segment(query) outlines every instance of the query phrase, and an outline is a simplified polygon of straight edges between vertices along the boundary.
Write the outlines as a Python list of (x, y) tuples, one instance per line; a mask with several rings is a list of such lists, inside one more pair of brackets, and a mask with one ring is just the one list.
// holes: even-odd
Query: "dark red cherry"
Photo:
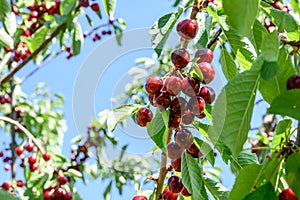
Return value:
[(178, 94), (181, 90), (182, 85), (181, 84), (181, 79), (179, 77), (173, 76), (168, 77), (165, 81), (164, 86), (166, 90), (166, 91), (169, 95), (174, 96)]
[(183, 115), (181, 120), (183, 124), (188, 125), (192, 123), (194, 119), (194, 117), (195, 115), (191, 112), (189, 111), (190, 110), (186, 111), (184, 115)]
[(181, 192), (181, 191), (183, 188), (183, 186), (181, 178), (177, 176), (171, 176), (168, 180), (168, 186), (169, 190), (173, 193), (177, 193)]
[(180, 157), (181, 157), (182, 151), (183, 153), (183, 149), (181, 149), (179, 145), (174, 142), (169, 143), (167, 146), (168, 156), (171, 160), (175, 160)]
[(206, 103), (211, 104), (215, 99), (215, 93), (213, 89), (211, 87), (207, 86), (203, 86), (200, 90), (199, 92), (199, 96), (200, 96), (204, 99)]
[(192, 145), (193, 141), (194, 138), (192, 133), (187, 129), (183, 128), (180, 128), (182, 129), (178, 129), (175, 133), (175, 137), (174, 135), (175, 141), (182, 149), (187, 149)]
[(175, 68), (180, 69), (184, 68), (185, 67), (186, 67), (190, 60), (190, 55), (188, 51), (184, 48), (180, 48), (182, 49), (178, 49), (172, 52), (171, 56), (171, 60), (175, 67)]
[(178, 193), (172, 193), (167, 187), (163, 192), (162, 196), (164, 200), (177, 200), (178, 197)]
[(169, 128), (177, 129), (179, 127), (181, 120), (181, 118), (173, 115), (171, 114), (170, 113), (169, 120)]
[(283, 190), (279, 195), (279, 200), (299, 200), (299, 199), (290, 188)]
[(193, 19), (186, 19), (181, 21), (177, 24), (177, 28), (176, 29), (179, 35), (183, 38), (187, 40), (189, 40), (193, 39), (197, 35), (198, 29), (199, 28), (198, 25), (197, 21)]
[(173, 167), (175, 171), (180, 172), (181, 172), (181, 157), (180, 157), (176, 159), (171, 161), (172, 167)]
[(199, 91), (200, 86), (200, 82), (196, 79), (190, 77), (186, 77), (181, 81), (182, 83), (182, 92), (187, 95), (191, 97), (194, 96), (196, 96)]
[(188, 103), (188, 109), (195, 115), (199, 115), (204, 111), (205, 107), (205, 102), (203, 98), (199, 96), (195, 97), (190, 98), (189, 102)]
[(147, 82), (146, 80), (145, 88), (148, 93), (151, 94), (159, 92), (163, 86), (163, 79), (162, 81), (161, 77), (153, 75), (153, 76), (148, 77)]
[(171, 100), (169, 94), (167, 94), (167, 93), (163, 91), (163, 92), (158, 93), (153, 100), (153, 102), (154, 106), (158, 107), (160, 110), (160, 111), (164, 110), (169, 107)]
[(299, 74), (292, 76), (288, 79), (286, 87), (288, 90), (293, 89), (300, 89), (300, 74)]
[(193, 143), (187, 150), (187, 152), (195, 158), (198, 158), (202, 156), (202, 155), (200, 151), (197, 146)]
[(215, 74), (215, 71), (213, 67), (210, 63), (204, 62), (200, 62), (202, 63), (198, 63), (198, 66), (202, 72), (204, 78), (203, 83), (207, 84), (211, 82), (214, 78)]
[(213, 59), (214, 56), (212, 51), (211, 50), (207, 48), (202, 48), (204, 49), (197, 50), (195, 54), (195, 58), (197, 59), (197, 63), (204, 62), (206, 62), (211, 63)]
[(185, 112), (187, 107), (187, 101), (182, 97), (177, 97), (173, 99), (170, 104), (170, 110), (171, 114), (177, 117), (181, 117)]
[(193, 195), (189, 193), (186, 187), (183, 187), (183, 188), (181, 192), (182, 195), (188, 197)]
[(136, 114), (136, 120), (137, 124), (141, 126), (141, 127), (145, 127), (147, 124), (147, 123), (151, 121), (153, 117), (153, 114), (151, 110), (147, 108), (141, 108), (141, 110), (140, 108)]

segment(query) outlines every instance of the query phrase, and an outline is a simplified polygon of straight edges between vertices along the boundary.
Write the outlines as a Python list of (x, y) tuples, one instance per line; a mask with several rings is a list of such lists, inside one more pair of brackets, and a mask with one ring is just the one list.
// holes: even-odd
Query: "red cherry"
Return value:
[(64, 195), (64, 200), (72, 200), (73, 196), (71, 192), (66, 192), (65, 197)]
[(9, 171), (11, 168), (12, 167), (8, 164), (7, 163), (4, 167), (5, 172), (6, 171)]
[(23, 36), (28, 37), (32, 36), (31, 35), (31, 32), (29, 30), (25, 30), (23, 33)]
[(180, 172), (181, 172), (181, 157), (177, 158), (176, 160), (172, 160), (171, 163), (175, 171)]
[(73, 57), (73, 53), (72, 52), (68, 52), (67, 60), (68, 59), (69, 59)]
[[(188, 110), (189, 111), (186, 111), (184, 115), (183, 115), (181, 120), (183, 124), (187, 125), (192, 123), (194, 119), (194, 117), (195, 115)], [(202, 114), (201, 112), (200, 116)]]
[(197, 50), (195, 54), (195, 58), (197, 59), (197, 63), (204, 62), (206, 62), (211, 63), (213, 59), (214, 55), (212, 51), (211, 50), (207, 48), (202, 48), (204, 49)]
[(64, 198), (64, 197), (66, 193), (66, 191), (62, 188), (57, 188), (54, 193), (56, 199), (60, 199)]
[(32, 163), (34, 164), (30, 164), (30, 171), (33, 172), (36, 170), (37, 170), (38, 166), (37, 163)]
[(3, 151), (0, 151), (0, 157), (3, 157), (4, 155)]
[(177, 117), (181, 117), (185, 112), (187, 108), (187, 101), (182, 97), (177, 97), (173, 99), (170, 104), (170, 110), (171, 114)]
[(53, 196), (53, 192), (47, 190), (47, 191), (44, 192), (44, 200), (51, 200)]
[(22, 146), (18, 146), (16, 149), (16, 154), (20, 156), (24, 151), (24, 148)]
[(298, 74), (293, 76), (292, 76), (288, 79), (287, 84), (286, 86), (287, 90), (294, 89), (300, 89), (300, 74)]
[(174, 65), (177, 69), (181, 69), (185, 67), (186, 67), (190, 60), (190, 55), (188, 51), (184, 48), (180, 48), (182, 49), (178, 49), (172, 52), (171, 56), (171, 60)]
[(193, 39), (197, 35), (198, 29), (198, 24), (196, 20), (192, 19), (186, 19), (181, 21), (177, 24), (177, 28), (176, 29), (179, 35), (183, 38), (187, 40), (189, 40)]
[(283, 190), (279, 195), (279, 200), (299, 200), (298, 198), (290, 188)]
[(182, 129), (178, 129), (175, 133), (175, 137), (174, 135), (175, 141), (182, 149), (187, 149), (192, 145), (193, 141), (194, 138), (192, 133), (187, 129), (183, 128), (180, 128)]
[(178, 197), (178, 193), (172, 193), (167, 187), (163, 192), (162, 196), (164, 200), (177, 200)]
[(18, 182), (17, 180), (17, 186), (19, 187), (23, 187), (25, 185), (23, 181), (19, 180)]
[(58, 182), (60, 185), (64, 185), (68, 182), (68, 178), (64, 176), (59, 176), (58, 178)]
[(34, 10), (35, 11), (31, 11), (30, 13), (30, 17), (33, 18), (37, 18), (38, 16), (38, 12)]
[(95, 3), (91, 5), (92, 10), (96, 12), (99, 12), (100, 8), (98, 3)]
[(186, 187), (183, 187), (182, 191), (181, 192), (182, 195), (188, 197), (188, 196), (192, 196), (193, 195), (189, 193)]
[(33, 164), (37, 162), (37, 159), (36, 154), (32, 154), (34, 155), (30, 155), (28, 158), (28, 162), (31, 164)]
[(8, 181), (4, 181), (1, 187), (5, 190), (9, 190), (11, 186), (11, 185)]
[(134, 196), (132, 200), (148, 200), (147, 197), (143, 196)]
[(169, 107), (171, 100), (169, 94), (168, 95), (165, 91), (161, 92), (156, 95), (155, 96), (153, 100), (153, 104), (154, 106), (159, 108), (161, 111), (167, 109), (165, 108)]
[(146, 108), (141, 108), (136, 114), (136, 121), (141, 127), (145, 127), (147, 124), (147, 123), (151, 121), (153, 117), (152, 111), (150, 109)]
[(177, 129), (179, 127), (181, 120), (181, 118), (174, 115), (170, 114), (169, 118), (169, 122), (168, 127), (170, 128)]
[(183, 153), (183, 149), (181, 149), (179, 145), (174, 142), (169, 143), (167, 146), (168, 156), (171, 160), (175, 160), (180, 157), (181, 157), (182, 151)]
[(35, 145), (32, 143), (28, 143), (26, 147), (26, 149), (28, 152), (32, 152), (34, 149)]
[(89, 0), (80, 0), (80, 5), (83, 7), (88, 7), (89, 5)]
[(206, 103), (211, 104), (215, 99), (215, 93), (213, 89), (211, 87), (207, 86), (203, 86), (200, 91), (199, 93), (199, 97), (200, 96), (204, 99)]
[(191, 112), (196, 115), (199, 115), (204, 111), (205, 107), (205, 102), (203, 98), (199, 96), (195, 97), (190, 98), (189, 102), (188, 103), (188, 107)]
[(171, 191), (173, 193), (177, 193), (181, 192), (181, 191), (183, 188), (183, 186), (181, 178), (177, 176), (171, 176), (168, 180), (168, 185), (169, 191)]
[(200, 86), (200, 82), (196, 79), (188, 77), (185, 77), (182, 81), (182, 92), (187, 95), (191, 97), (194, 96), (196, 96), (199, 90)]
[(15, 3), (13, 3), (12, 8), (12, 12), (16, 15), (20, 14), (19, 13), (18, 9)]
[(211, 82), (214, 78), (215, 74), (215, 71), (213, 67), (210, 63), (204, 62), (200, 62), (202, 63), (198, 63), (198, 66), (202, 72), (204, 78), (203, 83), (207, 84)]
[(174, 96), (178, 94), (181, 90), (181, 80), (180, 78), (175, 76), (171, 76), (166, 79), (164, 84), (166, 91), (169, 95)]
[(187, 152), (191, 155), (193, 156), (191, 157), (198, 158), (202, 156), (202, 154), (196, 145), (193, 143), (187, 150)]
[(163, 79), (162, 81), (161, 77), (153, 75), (153, 76), (148, 77), (146, 82), (145, 87), (146, 91), (150, 94), (156, 93), (160, 91), (163, 86)]
[(50, 153), (46, 152), (43, 154), (43, 158), (45, 161), (49, 161), (51, 157)]

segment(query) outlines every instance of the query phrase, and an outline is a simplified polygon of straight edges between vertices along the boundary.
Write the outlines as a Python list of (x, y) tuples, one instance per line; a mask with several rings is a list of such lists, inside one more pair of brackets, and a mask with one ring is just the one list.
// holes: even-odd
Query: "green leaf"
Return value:
[(277, 63), (278, 62), (271, 62), (265, 61), (262, 67), (261, 72), (261, 77), (266, 80), (270, 80), (274, 78), (279, 72), (279, 67)]
[(275, 98), (271, 104), (271, 106), (269, 109), (269, 113), (284, 115), (285, 115), (289, 116), (298, 120), (300, 120), (300, 103), (299, 99), (300, 95), (300, 90), (298, 89), (293, 89), (295, 90), (290, 90), (283, 93)]
[(118, 27), (120, 26), (114, 25), (113, 25), (115, 37), (116, 37), (116, 40), (119, 46), (120, 45), (121, 47), (122, 43), (121, 40), (123, 35), (123, 31), (122, 28)]
[(0, 21), (2, 21), (4, 29), (5, 29), (7, 33), (11, 36), (13, 36), (15, 32), (17, 27), (15, 14), (11, 11), (11, 6), (7, 0), (0, 0)]
[(284, 48), (280, 48), (279, 55), (277, 63), (279, 67), (279, 71), (277, 75), (271, 80), (266, 80), (261, 78), (259, 87), (259, 91), (260, 91), (265, 101), (266, 101), (270, 104), (274, 99), (277, 96), (281, 94), (286, 91), (286, 82), (289, 77), (295, 74), (295, 73), (292, 66), (293, 66), (290, 57)]
[(229, 23), (232, 28), (236, 30), (239, 34), (243, 36), (247, 36), (249, 33), (254, 22), (256, 18), (257, 12), (258, 12), (259, 0), (244, 0), (242, 4), (239, 0), (223, 0), (223, 2), (224, 14), (228, 16)]
[(4, 46), (9, 48), (13, 48), (13, 46), (14, 42), (12, 37), (6, 33), (4, 29), (0, 29), (0, 44)]
[(279, 53), (278, 48), (279, 50), (280, 43), (279, 39), (278, 34), (275, 30), (274, 32), (266, 34), (263, 39), (261, 50), (262, 56), (265, 61), (272, 62), (276, 62), (278, 59)]
[(236, 179), (235, 183), (231, 192), (228, 200), (240, 200), (244, 198), (249, 192), (251, 192), (256, 183), (256, 180), (259, 175), (261, 168), (261, 166), (256, 164), (252, 164), (254, 165), (250, 165), (242, 169)]
[(60, 7), (60, 12), (61, 14), (66, 16), (71, 14), (71, 12), (75, 9), (77, 2), (78, 1), (70, 0), (65, 0), (61, 2)]
[(300, 8), (299, 4), (300, 6), (300, 1), (298, 0), (291, 0), (290, 3), (290, 4), (295, 12), (299, 14), (300, 14)]
[(292, 126), (292, 120), (290, 119), (285, 119), (283, 120), (282, 120), (278, 123), (274, 132), (274, 135), (272, 141), (272, 146), (271, 146), (274, 150), (274, 148), (278, 148), (280, 144), (286, 142), (286, 139), (289, 138), (289, 134)]
[[(259, 82), (259, 71), (252, 69), (253, 70), (246, 71), (238, 75), (230, 81), (228, 83), (222, 91), (217, 99), (212, 113), (213, 117), (213, 125), (215, 126), (210, 127), (208, 134), (213, 142), (216, 142), (220, 137), (224, 143), (231, 151), (234, 156), (237, 156), (241, 151), (248, 137), (248, 132), (250, 128), (250, 125), (256, 92)], [(261, 64), (259, 61), (255, 64), (259, 65)]]
[(73, 169), (68, 169), (68, 171), (66, 173), (71, 175), (73, 177), (82, 178), (83, 176), (81, 172), (77, 170)]
[(181, 15), (183, 12), (183, 8), (179, 6), (178, 11), (167, 14), (155, 21), (155, 22), (152, 26), (150, 31), (151, 39), (152, 46), (156, 53), (157, 53), (158, 57), (160, 56), (164, 46), (172, 30), (178, 19)]
[[(262, 172), (263, 173), (261, 173), (267, 182), (271, 182), (274, 186), (276, 183), (277, 176), (278, 174), (278, 170), (280, 166), (282, 161), (282, 157), (281, 157), (277, 154), (273, 153), (270, 157), (270, 159), (266, 159), (264, 163), (263, 162)], [(262, 178), (261, 176), (260, 178)]]
[(18, 200), (18, 198), (17, 197), (12, 195), (6, 191), (4, 190), (0, 190), (0, 199), (7, 200)]
[(208, 178), (205, 178), (204, 181), (204, 183), (206, 187), (210, 192), (215, 199), (218, 200), (227, 200), (229, 196), (229, 190), (226, 188), (220, 183), (216, 182), (215, 181)]
[(106, 188), (103, 194), (105, 200), (110, 200), (111, 198), (110, 192), (111, 194), (112, 181), (110, 181), (110, 182)]
[(255, 42), (256, 50), (258, 53), (259, 51), (260, 50), (262, 46), (263, 40), (266, 34), (268, 34), (267, 30), (266, 29), (261, 23), (261, 22), (256, 19), (254, 23), (252, 32), (254, 41)]
[(289, 40), (295, 40), (295, 41), (299, 40), (299, 28), (296, 21), (292, 15), (288, 13), (274, 8), (268, 4), (262, 1), (261, 2), (261, 7), (264, 12), (278, 28), (278, 32), (285, 32)]
[(113, 110), (109, 112), (107, 119), (107, 124), (108, 130), (109, 132), (113, 132), (117, 124), (127, 118), (131, 116), (140, 108), (141, 108), (141, 105), (135, 104), (125, 104), (127, 105), (122, 105), (118, 107), (113, 109)]
[(211, 27), (212, 25), (213, 18), (210, 16), (206, 16), (202, 15), (200, 18), (200, 23), (198, 19), (199, 28), (199, 32), (198, 34), (200, 37), (196, 43), (196, 46), (198, 49), (205, 48), (209, 40)]
[(93, 26), (93, 22), (89, 16), (90, 15), (85, 14), (85, 16), (90, 26)]
[(238, 73), (237, 67), (235, 62), (230, 53), (229, 54), (223, 45), (222, 48), (220, 61), (222, 68), (222, 70), (227, 80), (229, 81), (237, 75)]
[(189, 73), (189, 75), (197, 79), (201, 82), (202, 82), (204, 78), (201, 70), (197, 64), (198, 63), (192, 63)]
[(32, 40), (30, 41), (29, 46), (28, 45), (30, 51), (33, 52), (44, 42), (47, 34), (48, 28), (44, 26), (36, 32), (32, 37)]
[(202, 140), (199, 138), (195, 137), (194, 139), (195, 145), (199, 148), (200, 152), (205, 156), (212, 166), (214, 166), (215, 162), (214, 151), (210, 145), (206, 142)]
[(79, 23), (76, 23), (75, 28), (73, 32), (72, 39), (72, 45), (73, 55), (75, 56), (79, 54), (81, 49), (82, 44), (84, 39), (81, 26)]
[(288, 158), (286, 162), (286, 180), (289, 185), (293, 191), (297, 196), (300, 196), (300, 186), (299, 182), (300, 176), (300, 154), (298, 153), (292, 153)]
[(242, 169), (249, 165), (255, 164), (259, 164), (258, 159), (256, 155), (256, 154), (248, 152), (242, 152), (235, 158), (231, 157), (230, 162), (231, 160), (231, 164), (230, 166), (232, 171), (237, 175), (241, 169)]
[(274, 188), (270, 182), (258, 188), (254, 191), (245, 197), (244, 200), (267, 200), (265, 199), (272, 200), (276, 200), (278, 199), (274, 190)]
[(202, 168), (191, 155), (186, 152), (184, 152), (182, 158), (181, 164), (182, 168), (182, 180), (183, 184), (192, 195), (193, 193), (193, 198), (196, 199), (208, 199), (206, 191), (201, 189), (204, 187), (203, 173)]
[(106, 11), (107, 15), (112, 16), (114, 15), (115, 8), (116, 6), (116, 2), (118, 1), (114, 0), (103, 0), (103, 4), (105, 9), (105, 13)]
[[(157, 110), (156, 113), (155, 117), (147, 124), (147, 130), (148, 134), (154, 142), (161, 150), (166, 151), (166, 136), (168, 129), (166, 125), (166, 117), (167, 119), (169, 114), (165, 110), (163, 114)], [(167, 122), (168, 124), (168, 119)]]

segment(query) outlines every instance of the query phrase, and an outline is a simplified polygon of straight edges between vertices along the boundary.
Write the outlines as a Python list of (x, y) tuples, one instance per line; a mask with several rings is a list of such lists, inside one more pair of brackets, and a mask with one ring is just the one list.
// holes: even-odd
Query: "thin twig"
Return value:
[(33, 135), (33, 134), (29, 132), (26, 128), (17, 121), (12, 119), (8, 117), (2, 116), (0, 116), (0, 120), (4, 121), (16, 126), (27, 136), (28, 140), (30, 140), (35, 144), (42, 154), (46, 153), (45, 152), (45, 151), (37, 140)]
[(54, 38), (59, 34), (61, 30), (63, 30), (66, 26), (67, 24), (65, 23), (63, 23), (57, 27), (54, 31), (37, 49), (18, 65), (14, 68), (4, 77), (0, 80), (0, 86), (2, 85), (11, 79), (14, 75), (15, 74), (21, 69), (29, 62), (37, 56), (43, 49), (47, 47), (47, 46), (52, 40)]
[(219, 28), (211, 40), (208, 42), (207, 47), (207, 48), (211, 48), (212, 45), (217, 41), (219, 36), (221, 35), (222, 31), (222, 30), (223, 29)]

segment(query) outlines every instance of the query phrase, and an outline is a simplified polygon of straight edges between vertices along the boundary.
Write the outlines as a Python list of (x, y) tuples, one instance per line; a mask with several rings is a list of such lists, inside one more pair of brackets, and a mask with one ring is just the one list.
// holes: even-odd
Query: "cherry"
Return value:
[(149, 94), (148, 99), (150, 103), (152, 106), (156, 106), (154, 103), (154, 99), (157, 98), (155, 97), (159, 95), (155, 93), (152, 94)]
[(183, 188), (183, 186), (181, 178), (177, 176), (171, 176), (168, 180), (168, 185), (169, 191), (171, 191), (173, 193), (177, 193), (181, 192), (181, 191)]
[(6, 171), (9, 171), (11, 168), (12, 167), (8, 164), (7, 163), (4, 167), (5, 172)]
[(185, 67), (186, 67), (190, 60), (190, 55), (188, 51), (184, 48), (180, 48), (182, 49), (178, 49), (172, 52), (171, 56), (171, 60), (174, 65), (177, 69), (181, 69)]
[(284, 190), (279, 194), (279, 198), (277, 199), (282, 200), (298, 200), (298, 198), (290, 188)]
[(177, 200), (178, 197), (178, 193), (172, 193), (167, 187), (163, 192), (162, 196), (164, 200)]
[(91, 5), (92, 10), (96, 12), (99, 12), (100, 8), (98, 3), (95, 3)]
[(66, 192), (64, 198), (66, 200), (72, 200), (73, 198), (73, 196), (71, 192)]
[(47, 190), (47, 191), (44, 192), (44, 200), (51, 200), (53, 197), (53, 192)]
[(45, 161), (49, 161), (51, 157), (50, 153), (46, 152), (43, 154), (43, 158)]
[(37, 162), (37, 159), (36, 154), (34, 154), (28, 157), (28, 162), (31, 164), (33, 164)]
[(141, 196), (134, 196), (132, 200), (148, 200), (147, 197), (143, 196), (139, 195)]
[(29, 30), (25, 30), (23, 33), (23, 36), (28, 37), (32, 36), (31, 35), (30, 31)]
[(204, 99), (206, 103), (211, 104), (215, 99), (215, 93), (213, 89), (211, 87), (207, 86), (203, 86), (200, 90), (199, 92), (199, 96), (200, 96)]
[(147, 124), (147, 123), (151, 121), (153, 117), (152, 111), (150, 109), (146, 108), (141, 108), (141, 110), (140, 108), (136, 114), (136, 121), (141, 127), (145, 127)]
[(33, 18), (37, 18), (38, 16), (38, 12), (34, 10), (30, 12), (30, 17)]
[(28, 143), (26, 147), (26, 149), (28, 152), (32, 152), (33, 151), (35, 146), (34, 145), (33, 143)]
[(24, 151), (24, 148), (22, 146), (18, 146), (16, 149), (16, 154), (20, 156)]
[(288, 89), (286, 90), (295, 89), (300, 89), (300, 74), (296, 74), (298, 75), (294, 75), (289, 78), (287, 82), (286, 88)]
[(180, 147), (179, 145), (174, 142), (172, 142), (167, 145), (168, 156), (171, 160), (175, 160), (180, 157), (181, 157), (181, 155), (183, 151)]
[(195, 115), (188, 110), (189, 111), (186, 111), (184, 115), (183, 115), (181, 120), (183, 124), (186, 124), (187, 125), (192, 123), (194, 119), (194, 117)]
[(146, 80), (145, 88), (148, 93), (151, 94), (159, 92), (163, 86), (163, 79), (162, 81), (161, 77), (153, 75), (153, 76), (148, 77), (147, 82)]
[(193, 156), (191, 157), (198, 158), (202, 156), (202, 155), (200, 151), (197, 146), (193, 143), (187, 150), (187, 152), (191, 155)]
[(207, 48), (205, 48), (197, 50), (195, 54), (195, 58), (197, 58), (197, 63), (204, 62), (206, 62), (211, 63), (213, 59), (214, 55), (212, 51), (211, 50)]
[(3, 151), (0, 151), (0, 157), (3, 157), (4, 155)]
[(185, 77), (182, 81), (182, 92), (187, 95), (191, 97), (192, 96), (196, 96), (197, 92), (198, 93), (200, 86), (200, 82), (196, 79), (189, 77)]
[(170, 104), (170, 110), (171, 114), (177, 117), (181, 117), (184, 114), (187, 107), (187, 101), (182, 97), (177, 97), (173, 99)]
[(153, 102), (154, 106), (158, 107), (161, 111), (167, 109), (165, 108), (169, 107), (171, 100), (169, 95), (164, 91), (163, 91), (159, 93), (158, 93), (153, 100)]
[(63, 199), (66, 193), (66, 191), (62, 188), (57, 188), (54, 193), (56, 199)]
[(179, 35), (183, 38), (187, 40), (189, 40), (193, 39), (197, 35), (198, 29), (198, 24), (196, 20), (192, 19), (186, 19), (181, 21), (177, 24), (177, 28), (176, 29)]
[(58, 182), (60, 185), (64, 185), (68, 182), (68, 178), (64, 176), (59, 176), (58, 178)]
[(12, 8), (12, 12), (16, 15), (20, 14), (19, 13), (18, 9), (15, 3), (13, 3)]
[(175, 141), (182, 149), (187, 149), (192, 145), (193, 141), (194, 138), (192, 133), (187, 129), (183, 128), (180, 128), (182, 129), (178, 129), (175, 133), (175, 137), (174, 135)]
[(93, 42), (94, 42), (101, 39), (101, 36), (100, 35), (96, 33), (93, 38)]
[(166, 91), (169, 95), (174, 96), (178, 94), (181, 90), (181, 79), (179, 77), (173, 76), (171, 76), (166, 79), (164, 84)]
[(188, 196), (192, 196), (193, 195), (189, 193), (186, 187), (183, 187), (182, 191), (181, 192), (182, 195), (188, 197)]
[(68, 59), (69, 59), (73, 57), (73, 53), (72, 52), (68, 52), (67, 60)]
[(168, 127), (170, 128), (177, 129), (179, 127), (181, 120), (181, 118), (174, 115), (170, 114), (169, 118), (169, 122)]
[(112, 33), (111, 29), (110, 31), (109, 29), (107, 32), (108, 35), (111, 35)]
[(188, 107), (191, 112), (196, 115), (202, 114), (201, 113), (204, 111), (205, 107), (205, 102), (203, 98), (199, 96), (195, 97), (190, 98), (189, 102), (188, 103)]
[(207, 84), (211, 82), (214, 78), (215, 74), (215, 71), (213, 67), (210, 63), (204, 62), (200, 62), (202, 63), (198, 63), (198, 66), (202, 72), (204, 78), (203, 83)]
[(173, 167), (175, 171), (180, 172), (181, 172), (181, 157), (180, 157), (176, 159), (171, 161), (172, 167)]
[(23, 187), (25, 185), (23, 181), (19, 180), (17, 182), (17, 186), (19, 187)]
[(37, 163), (30, 164), (30, 168), (29, 166), (31, 172), (34, 172), (38, 167)]
[(83, 7), (88, 7), (89, 5), (89, 0), (80, 0), (80, 5)]
[(8, 181), (4, 181), (2, 185), (1, 186), (3, 189), (8, 190), (10, 189), (11, 185)]

